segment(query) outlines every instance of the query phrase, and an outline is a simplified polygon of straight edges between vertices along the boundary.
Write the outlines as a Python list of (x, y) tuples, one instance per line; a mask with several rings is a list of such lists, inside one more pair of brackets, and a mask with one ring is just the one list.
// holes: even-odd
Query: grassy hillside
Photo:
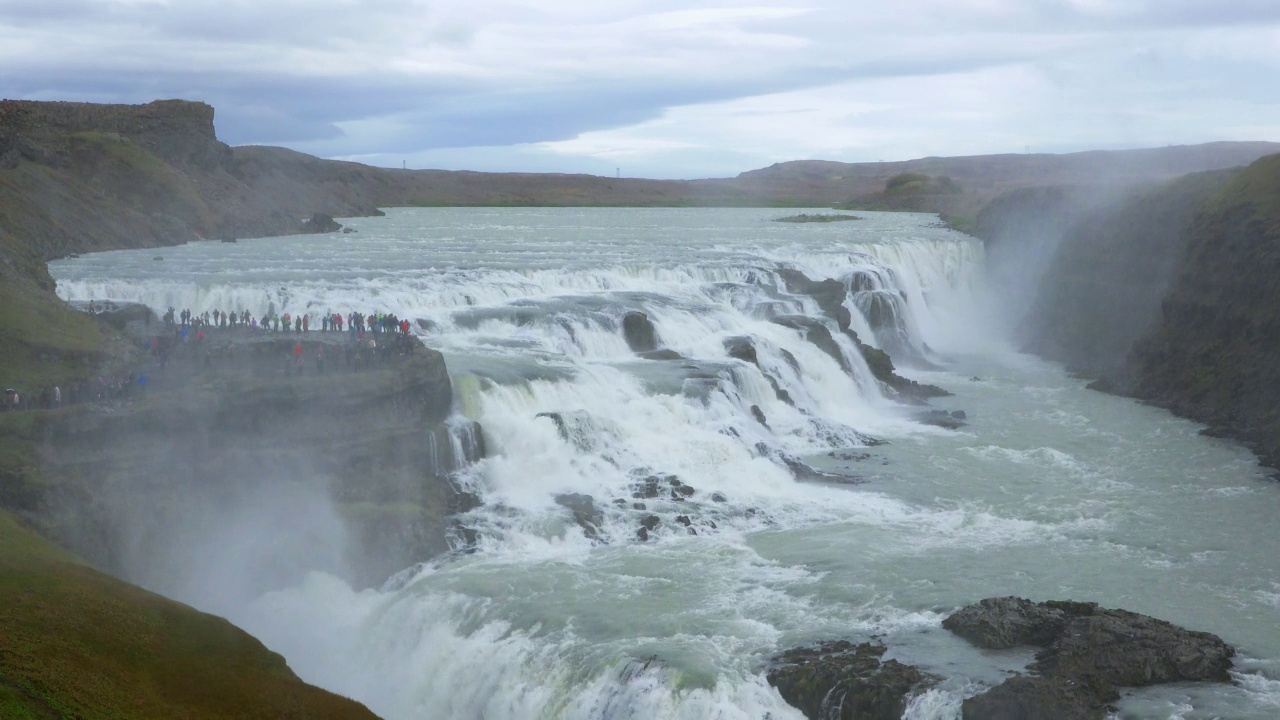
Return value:
[(244, 718), (374, 718), (364, 706), (302, 683), (288, 668), (284, 659), (223, 619), (208, 615), (101, 574), (37, 536), (6, 512), (0, 511), (0, 670), (0, 717), (12, 720), (58, 718)]

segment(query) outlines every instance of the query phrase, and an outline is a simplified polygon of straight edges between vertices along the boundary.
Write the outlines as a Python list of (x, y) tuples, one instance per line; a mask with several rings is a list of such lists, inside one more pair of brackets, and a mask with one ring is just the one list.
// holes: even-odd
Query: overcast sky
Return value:
[(722, 177), (781, 161), (813, 158), (856, 162), (1004, 152), (1057, 152), (1237, 140), (1280, 140), (1280, 0), (784, 0), (769, 3), (645, 0), (0, 0), (0, 95), (11, 98), (135, 103), (178, 96), (215, 105), (218, 136), (228, 143), (281, 145), (312, 154), (395, 167), (554, 172), (672, 178)]

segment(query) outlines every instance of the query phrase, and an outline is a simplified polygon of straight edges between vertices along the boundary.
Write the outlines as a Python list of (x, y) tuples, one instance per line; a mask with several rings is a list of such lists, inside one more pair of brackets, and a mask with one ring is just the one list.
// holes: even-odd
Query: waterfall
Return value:
[[(798, 245), (788, 228), (684, 226), (671, 214), (674, 235), (653, 245), (618, 239), (632, 230), (620, 223), (603, 237), (575, 235), (569, 251), (550, 232), (521, 244), (497, 234), (468, 247), (463, 226), (409, 240), (370, 221), (357, 240), (302, 249), (289, 239), (167, 249), (162, 264), (127, 255), (53, 267), (63, 298), (140, 302), (163, 314), (166, 308), (300, 313), (389, 311), (413, 321), (419, 340), (443, 353), (454, 384), (454, 415), (426, 439), (434, 468), (481, 501), (452, 519), (469, 550), (411, 570), (379, 592), (355, 593), (327, 575), (315, 574), (299, 587), (266, 595), (236, 618), (274, 647), (284, 648), (302, 677), (360, 699), (385, 717), (800, 718), (762, 679), (759, 659), (776, 648), (783, 616), (792, 614), (817, 627), (838, 623), (837, 609), (814, 607), (795, 592), (820, 580), (821, 571), (766, 561), (751, 545), (751, 538), (861, 518), (870, 524), (932, 522), (903, 502), (846, 489), (861, 481), (855, 459), (881, 441), (938, 432), (918, 424), (885, 391), (845, 329), (872, 345), (926, 362), (947, 349), (951, 319), (980, 282), (981, 244), (925, 226), (903, 236), (844, 238), (825, 227), (818, 241)], [(836, 304), (784, 288), (777, 275), (785, 269), (844, 285)], [(662, 353), (646, 358), (630, 351), (621, 318), (637, 311), (651, 322)], [(915, 612), (882, 617), (885, 624), (918, 622)], [(284, 257), (281, 267), (269, 269), (268, 257)]]

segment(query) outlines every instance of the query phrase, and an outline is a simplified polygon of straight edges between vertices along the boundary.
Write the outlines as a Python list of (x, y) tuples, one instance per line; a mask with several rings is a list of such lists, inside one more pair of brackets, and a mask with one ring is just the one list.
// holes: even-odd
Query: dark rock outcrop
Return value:
[(961, 609), (944, 620), (943, 627), (984, 648), (1002, 649), (1022, 645), (1042, 646), (1030, 668), (1032, 675), (1012, 678), (987, 693), (965, 700), (963, 710), (965, 720), (1013, 720), (1017, 718), (1051, 718), (1065, 720), (1100, 720), (1119, 696), (1118, 688), (1187, 681), (1228, 681), (1234, 649), (1213, 634), (1185, 630), (1161, 620), (1123, 610), (1100, 608), (1094, 603), (1064, 601), (1036, 603), (1019, 597), (991, 598)]
[(341, 224), (337, 223), (331, 215), (317, 212), (313, 214), (310, 218), (303, 222), (301, 228), (303, 233), (308, 234), (318, 234), (338, 232), (344, 227)]
[(604, 519), (603, 513), (596, 505), (593, 498), (589, 495), (577, 493), (557, 494), (554, 499), (556, 503), (570, 510), (574, 520), (583, 530), (584, 534), (591, 539), (596, 539), (603, 525)]
[[(840, 331), (853, 342), (866, 361), (876, 379), (897, 392), (900, 398), (910, 402), (920, 402), (931, 397), (945, 396), (951, 394), (939, 387), (920, 383), (898, 375), (888, 353), (864, 343), (850, 327), (852, 316), (844, 304), (847, 293), (844, 283), (833, 279), (813, 281), (798, 270), (782, 269), (777, 272), (790, 293), (807, 295), (813, 298), (828, 317), (835, 321)], [(833, 338), (828, 344), (816, 330), (806, 330), (806, 336), (840, 361), (843, 367), (848, 371), (848, 365)]]
[(646, 353), (654, 351), (658, 348), (658, 339), (655, 327), (652, 322), (645, 313), (637, 311), (630, 311), (625, 314), (622, 320), (623, 333), (630, 349), (637, 353)]
[[(39, 437), (43, 476), (26, 514), (51, 536), (106, 570), (146, 584), (155, 581), (149, 574), (173, 558), (159, 538), (186, 538), (193, 548), (224, 531), (217, 523), (271, 508), (285, 514), (291, 502), (333, 515), (328, 531), (302, 517), (253, 531), (257, 534), (279, 533), (282, 546), (300, 541), (289, 532), (345, 532), (351, 539), (329, 569), (360, 585), (378, 584), (392, 573), (448, 549), (444, 533), (457, 490), (448, 474), (483, 453), (479, 440), (464, 443), (467, 457), (453, 457), (450, 429), (442, 423), (450, 411), (452, 394), (447, 370), (438, 352), (420, 346), (413, 354), (370, 357), (343, 358), (345, 343), (335, 334), (312, 333), (293, 339), (250, 331), (223, 330), (202, 341), (158, 348), (169, 357), (167, 370), (149, 363), (140, 370), (150, 378), (145, 391), (133, 390), (129, 400), (73, 406), (46, 419)], [(293, 348), (301, 348), (306, 370), (296, 368)], [(321, 353), (327, 361), (326, 375), (318, 375)]]
[[(758, 353), (753, 339), (748, 337), (735, 336), (722, 340), (727, 353), (731, 357), (753, 365), (759, 369), (771, 386), (778, 400), (789, 405), (794, 405), (794, 400), (786, 389), (782, 387), (775, 376), (759, 365)], [(784, 350), (784, 358), (794, 367), (799, 367), (794, 358)]]
[(661, 348), (653, 350), (638, 353), (639, 356), (645, 359), (658, 361), (671, 360), (684, 360), (683, 356), (673, 350), (666, 348)]
[(900, 720), (905, 710), (909, 694), (924, 689), (937, 680), (915, 667), (893, 660), (881, 661), (886, 647), (869, 643), (855, 645), (847, 641), (835, 641), (788, 651), (774, 658), (767, 674), (768, 682), (775, 687), (786, 701), (812, 720)]
[(913, 417), (917, 422), (947, 429), (955, 430), (965, 426), (966, 413), (959, 411), (949, 412), (944, 410), (934, 409), (916, 413)]
[(777, 272), (790, 293), (807, 295), (814, 299), (825, 314), (837, 323), (841, 331), (850, 329), (852, 317), (849, 311), (843, 304), (846, 297), (846, 289), (843, 283), (835, 279), (812, 280), (798, 270), (782, 269)]
[(1265, 466), (1280, 468), (1280, 353), (1280, 199), (1280, 155), (1264, 158), (1232, 177), (1216, 196), (1204, 204), (1187, 233), (1185, 250), (1168, 291), (1160, 302), (1158, 320), (1151, 332), (1134, 347), (1130, 360), (1133, 377), (1132, 394), (1209, 425), (1212, 434), (1237, 438), (1260, 455)]
[[(1280, 467), (1280, 367), (1274, 360), (1278, 352), (1280, 291), (1275, 280), (1280, 266), (1280, 156), (1268, 156), (1241, 170), (1194, 174), (1160, 186), (1127, 193), (1108, 202), (1076, 203), (1075, 222), (1061, 231), (1062, 241), (1044, 275), (1043, 287), (1022, 328), (1027, 347), (1095, 381), (1090, 387), (1101, 391), (1131, 395), (1210, 425), (1209, 434), (1237, 439), (1260, 455), (1265, 466)], [(1032, 201), (1020, 210), (1012, 200), (996, 215), (1032, 215), (1044, 208)], [(1000, 244), (989, 243), (989, 255), (1002, 253)]]
[(819, 319), (795, 315), (788, 315), (772, 318), (774, 323), (800, 331), (805, 338), (838, 362), (843, 370), (847, 373), (852, 373), (852, 368), (835, 340), (826, 324)]

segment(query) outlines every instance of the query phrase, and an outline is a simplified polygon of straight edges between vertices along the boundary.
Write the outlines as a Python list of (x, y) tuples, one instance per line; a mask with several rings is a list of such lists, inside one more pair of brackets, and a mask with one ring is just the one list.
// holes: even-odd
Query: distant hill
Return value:
[[(933, 157), (897, 162), (871, 163), (841, 163), (815, 160), (786, 162), (740, 174), (732, 183), (740, 191), (760, 197), (805, 198), (817, 206), (835, 203), (850, 209), (894, 209), (944, 213), (971, 218), (994, 197), (1016, 188), (1038, 186), (1126, 186), (1165, 180), (1196, 172), (1244, 166), (1265, 155), (1280, 152), (1280, 142), (1217, 142), (1198, 145), (1115, 151), (1092, 151), (1067, 154), (1011, 154), (953, 157)], [(959, 187), (959, 193), (896, 198), (886, 197), (885, 188), (892, 178), (909, 173), (949, 179)]]
[[(924, 159), (886, 163), (788, 162), (726, 178), (685, 181), (618, 178), (582, 175), (387, 169), (321, 159), (278, 147), (228, 147), (215, 137), (212, 106), (177, 100), (128, 105), (0, 100), (0, 239), (6, 232), (42, 259), (98, 249), (168, 245), (199, 238), (261, 236), (305, 231), (301, 221), (317, 212), (337, 217), (375, 214), (380, 206), (742, 206), (827, 207), (838, 204), (972, 215), (992, 197), (1011, 188), (1029, 185), (1124, 184), (1166, 179), (1191, 172), (1240, 166), (1280, 149), (1275, 143), (1223, 143), (1144, 150), (1047, 155), (1003, 155)], [(890, 178), (913, 172), (951, 183), (954, 192), (882, 195)]]

